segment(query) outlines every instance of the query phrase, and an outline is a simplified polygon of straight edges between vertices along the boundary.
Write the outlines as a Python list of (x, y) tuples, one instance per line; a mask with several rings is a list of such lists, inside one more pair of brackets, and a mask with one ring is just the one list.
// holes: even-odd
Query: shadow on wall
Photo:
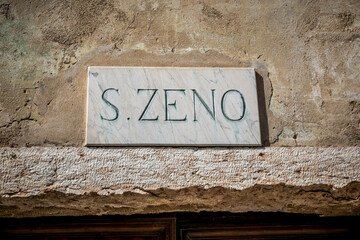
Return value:
[(262, 76), (259, 73), (255, 72), (256, 74), (257, 93), (258, 97), (259, 117), (260, 122), (261, 140), (262, 146), (265, 147), (270, 145), (269, 134), (268, 120), (266, 108), (265, 90), (264, 87), (264, 80)]

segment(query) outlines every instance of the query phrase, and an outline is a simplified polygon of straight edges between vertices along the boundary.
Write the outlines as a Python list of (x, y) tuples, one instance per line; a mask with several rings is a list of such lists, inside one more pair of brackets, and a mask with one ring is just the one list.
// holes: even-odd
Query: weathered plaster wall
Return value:
[[(359, 183), (348, 184), (352, 181), (359, 181), (360, 103), (360, 0), (305, 1), (273, 0), (268, 1), (234, 0), (223, 1), (207, 0), (130, 1), (116, 0), (36, 0), (32, 1), (12, 0), (0, 0), (0, 112), (1, 180), (1, 216), (26, 216), (80, 214), (132, 213), (151, 210), (131, 209), (131, 200), (140, 203), (142, 198), (150, 206), (159, 199), (151, 194), (127, 193), (104, 197), (96, 194), (112, 190), (116, 193), (142, 188), (167, 194), (185, 194), (187, 198), (175, 200), (183, 207), (171, 205), (171, 198), (155, 211), (190, 210), (271, 211), (287, 211), (326, 214), (330, 215), (359, 214)], [(192, 175), (187, 175), (182, 181), (190, 184), (175, 185), (164, 180), (161, 184), (145, 186), (139, 183), (126, 187), (120, 177), (112, 179), (113, 183), (84, 184), (75, 182), (76, 176), (60, 182), (57, 177), (65, 176), (82, 161), (90, 172), (92, 161), (87, 156), (83, 159), (71, 152), (84, 151), (86, 156), (91, 149), (83, 149), (85, 124), (86, 72), (89, 65), (164, 66), (250, 66), (256, 68), (259, 88), (263, 142), (273, 154), (272, 147), (287, 147), (291, 153), (269, 158), (264, 161), (263, 171), (270, 171), (267, 175), (251, 165), (259, 167), (261, 157), (244, 159), (238, 150), (200, 149), (205, 156), (214, 154), (209, 161), (220, 174), (192, 184)], [(188, 162), (197, 151), (185, 148), (181, 150), (162, 149), (166, 157), (145, 158), (151, 165), (158, 161), (168, 163), (179, 155), (172, 153), (179, 150)], [(161, 149), (123, 148), (127, 163), (138, 160), (142, 151), (155, 152)], [(303, 192), (313, 184), (317, 184), (299, 203), (300, 208), (286, 208), (286, 201), (297, 197), (297, 191)], [(92, 199), (119, 203), (115, 208), (131, 210), (109, 210), (90, 204)], [(101, 173), (106, 179), (108, 174), (130, 174), (106, 167), (106, 161), (99, 161), (95, 167), (108, 169)], [(93, 210), (71, 208), (71, 198), (79, 198)], [(181, 163), (172, 167), (170, 172), (176, 175), (187, 171)], [(209, 203), (208, 207), (196, 207), (195, 202), (203, 196)], [(318, 156), (312, 153), (313, 147), (331, 147)], [(37, 156), (42, 151), (46, 155), (53, 151), (58, 153), (53, 160)], [(243, 173), (242, 178), (227, 176), (233, 167), (230, 163), (234, 164), (237, 173)], [(257, 205), (241, 206), (252, 199), (266, 199)], [(306, 147), (304, 156), (291, 155), (299, 147)], [(235, 200), (223, 205), (219, 203), (233, 195)], [(65, 170), (63, 174), (56, 176), (52, 168)], [(220, 191), (225, 197), (210, 203)], [(122, 157), (113, 159), (113, 165), (122, 164)], [(53, 150), (25, 148), (24, 147), (52, 147)], [(213, 162), (219, 160), (229, 162), (223, 166)], [(88, 173), (84, 181), (95, 181)], [(255, 156), (261, 149), (248, 150)], [(35, 202), (39, 203), (33, 208), (24, 207)], [(209, 190), (202, 189), (208, 186), (220, 188)], [(145, 173), (153, 169), (143, 165)], [(134, 180), (136, 175), (128, 175), (130, 182)], [(70, 188), (65, 181), (75, 181)], [(334, 196), (332, 191), (337, 191), (342, 194)], [(304, 166), (308, 175), (301, 173)], [(268, 184), (263, 188), (255, 184)], [(269, 201), (273, 207), (266, 208)], [(325, 200), (320, 196), (325, 191)], [(329, 191), (334, 187), (343, 188)], [(288, 185), (271, 185), (280, 183)]]
[(266, 101), (268, 106), (269, 140), (275, 146), (357, 146), (360, 141), (359, 119), (360, 115), (360, 58), (359, 54), (360, 18), (360, 4), (359, 0), (317, 1), (196, 1), (192, 0), (150, 1), (91, 0), (77, 1), (12, 1), (6, 0), (1, 3), (0, 54), (0, 92), (0, 144), (5, 146), (61, 145), (80, 146), (84, 139), (84, 126), (86, 66), (91, 65), (174, 66), (253, 66), (264, 79)]

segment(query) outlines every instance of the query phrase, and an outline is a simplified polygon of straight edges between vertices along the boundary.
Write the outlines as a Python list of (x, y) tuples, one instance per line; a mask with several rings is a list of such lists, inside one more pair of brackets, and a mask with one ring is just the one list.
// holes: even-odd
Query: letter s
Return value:
[(106, 118), (104, 117), (100, 114), (101, 119), (104, 120), (110, 121), (114, 121), (118, 118), (119, 114), (119, 109), (105, 98), (105, 93), (108, 91), (113, 90), (117, 92), (119, 95), (119, 93), (118, 89), (113, 88), (109, 88), (105, 90), (102, 95), (102, 100), (108, 105), (114, 109), (116, 115), (115, 117), (111, 119), (112, 118)]

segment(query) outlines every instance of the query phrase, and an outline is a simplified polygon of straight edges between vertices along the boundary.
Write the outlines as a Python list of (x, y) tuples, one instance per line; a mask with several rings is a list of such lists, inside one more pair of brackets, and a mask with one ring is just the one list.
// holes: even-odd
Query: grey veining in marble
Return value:
[(160, 146), (208, 146), (212, 145), (231, 146), (257, 146), (261, 145), (259, 116), (255, 72), (253, 68), (168, 68), (146, 67), (99, 67), (93, 66), (88, 68), (87, 116), (86, 145), (131, 146), (129, 145)]

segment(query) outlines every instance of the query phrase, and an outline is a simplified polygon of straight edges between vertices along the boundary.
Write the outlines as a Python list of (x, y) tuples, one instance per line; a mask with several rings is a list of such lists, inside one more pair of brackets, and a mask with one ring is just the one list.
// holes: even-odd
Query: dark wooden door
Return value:
[(103, 218), (99, 218), (47, 218), (35, 219), (9, 220), (9, 222), (4, 224), (2, 231), (4, 234), (5, 239), (39, 239), (43, 240), (47, 239), (52, 240), (85, 239), (92, 240), (98, 239), (115, 240), (119, 239), (124, 240), (175, 240), (175, 218), (137, 218), (127, 217)]
[(358, 227), (360, 227), (360, 217), (346, 217), (324, 218), (313, 215), (286, 214), (280, 213), (261, 213), (235, 214), (213, 213), (211, 214), (199, 214), (195, 216), (189, 217), (185, 214), (178, 218), (178, 239), (186, 240), (204, 239), (209, 240), (252, 239), (360, 239)]
[(55, 217), (27, 219), (0, 219), (0, 231), (1, 239), (49, 239), (53, 240), (78, 239), (96, 239), (149, 240), (162, 239), (171, 240), (180, 239), (184, 240), (203, 239), (209, 240), (252, 239), (360, 239), (360, 217), (328, 217), (324, 218), (314, 215), (307, 215), (276, 213), (253, 213), (241, 214), (219, 213), (175, 213), (171, 214), (126, 216), (94, 217)]

